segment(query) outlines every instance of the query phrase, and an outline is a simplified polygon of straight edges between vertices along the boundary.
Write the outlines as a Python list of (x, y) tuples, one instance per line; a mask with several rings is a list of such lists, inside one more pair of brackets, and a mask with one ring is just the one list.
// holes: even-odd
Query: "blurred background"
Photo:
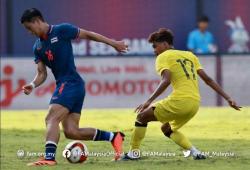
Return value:
[[(33, 61), (32, 47), (36, 38), (29, 34), (22, 26), (19, 20), (24, 10), (33, 7), (38, 8), (42, 13), (46, 21), (50, 24), (58, 24), (65, 22), (73, 24), (85, 29), (99, 33), (118, 40), (124, 40), (128, 43), (130, 51), (124, 55), (117, 54), (112, 48), (104, 44), (82, 40), (77, 40), (72, 42), (77, 68), (81, 75), (86, 81), (87, 94), (84, 105), (88, 108), (128, 108), (135, 107), (149, 96), (157, 86), (159, 79), (154, 70), (154, 60), (153, 49), (147, 41), (148, 35), (160, 28), (165, 27), (171, 29), (175, 36), (174, 45), (176, 49), (193, 51), (197, 54), (205, 70), (241, 105), (250, 105), (250, 55), (249, 51), (250, 45), (249, 41), (250, 21), (250, 0), (125, 0), (59, 0), (1, 0), (0, 48), (1, 52), (1, 109), (46, 109), (54, 88), (54, 80), (51, 74), (43, 86), (37, 88), (31, 96), (22, 95), (21, 87), (32, 80), (36, 73), (36, 66)], [(200, 88), (203, 106), (222, 106), (227, 104), (201, 81)], [(165, 93), (169, 94), (171, 88)]]

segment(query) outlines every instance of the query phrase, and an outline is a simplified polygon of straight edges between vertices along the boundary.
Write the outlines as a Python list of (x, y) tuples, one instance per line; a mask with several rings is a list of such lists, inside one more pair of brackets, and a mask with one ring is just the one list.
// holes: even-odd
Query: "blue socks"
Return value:
[(55, 142), (51, 141), (47, 141), (45, 147), (45, 159), (48, 160), (55, 160), (55, 155), (57, 147), (57, 144)]
[(114, 137), (114, 133), (113, 132), (109, 132), (97, 129), (96, 128), (96, 133), (93, 139), (95, 141), (112, 141), (113, 137)]

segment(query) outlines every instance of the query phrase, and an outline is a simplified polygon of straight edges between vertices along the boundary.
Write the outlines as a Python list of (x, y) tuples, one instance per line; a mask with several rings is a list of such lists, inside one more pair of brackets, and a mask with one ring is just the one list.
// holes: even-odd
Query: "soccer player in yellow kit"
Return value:
[[(219, 94), (226, 100), (227, 100), (230, 106), (237, 110), (241, 109), (230, 96), (224, 92), (222, 88), (205, 73), (198, 59), (192, 52), (176, 50), (173, 47), (173, 35), (171, 31), (167, 29), (162, 28), (153, 33), (149, 37), (149, 42), (153, 44), (154, 51), (157, 56), (155, 65), (157, 73), (161, 76), (161, 81), (159, 85), (148, 100), (143, 104), (140, 105), (135, 109), (138, 114), (135, 123), (135, 127), (131, 139), (129, 152), (122, 157), (123, 160), (137, 160), (140, 156), (140, 152), (139, 147), (145, 135), (148, 121), (160, 121), (162, 125), (161, 129), (165, 136), (173, 140), (178, 145), (184, 149), (189, 150), (194, 159), (205, 159), (205, 156), (197, 149), (193, 146), (186, 136), (185, 136), (178, 130), (186, 123), (197, 113), (200, 105), (200, 98), (198, 80), (198, 74), (204, 82)], [(153, 103), (153, 102), (171, 83), (173, 90), (171, 95), (164, 99)]]

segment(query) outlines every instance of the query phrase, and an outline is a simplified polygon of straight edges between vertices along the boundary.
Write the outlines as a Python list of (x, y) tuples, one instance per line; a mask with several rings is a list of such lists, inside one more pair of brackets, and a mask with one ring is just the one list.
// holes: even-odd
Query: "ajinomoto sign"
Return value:
[[(110, 58), (77, 58), (75, 62), (77, 66), (77, 70), (85, 81), (86, 96), (85, 98), (84, 107), (91, 108), (114, 107), (134, 107), (145, 100), (152, 93), (159, 83), (160, 79), (156, 74), (154, 70), (154, 58), (129, 58), (114, 57)], [(12, 59), (4, 58), (1, 62), (1, 108), (6, 109), (44, 109), (48, 107), (48, 103), (55, 88), (55, 81), (53, 76), (48, 69), (49, 76), (48, 77), (44, 84), (37, 88), (28, 96), (22, 93), (22, 85), (31, 82), (36, 74), (36, 65), (31, 58), (19, 59), (18, 58)]]

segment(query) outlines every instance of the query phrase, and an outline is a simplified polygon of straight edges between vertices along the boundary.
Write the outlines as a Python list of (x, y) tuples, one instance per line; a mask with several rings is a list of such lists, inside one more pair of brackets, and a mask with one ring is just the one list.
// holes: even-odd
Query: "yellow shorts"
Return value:
[(171, 127), (172, 131), (174, 131), (178, 129), (188, 122), (197, 112), (199, 108), (200, 102), (200, 101), (192, 99), (187, 98), (179, 99), (171, 99), (168, 98), (161, 100), (153, 104), (153, 107), (155, 107), (154, 114), (157, 120), (163, 123), (169, 123)]

